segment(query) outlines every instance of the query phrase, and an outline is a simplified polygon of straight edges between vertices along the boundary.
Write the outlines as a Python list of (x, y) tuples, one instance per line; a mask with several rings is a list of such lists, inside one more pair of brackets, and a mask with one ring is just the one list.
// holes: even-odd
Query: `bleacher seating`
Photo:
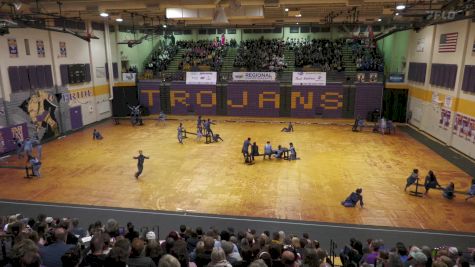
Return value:
[(0, 266), (43, 266), (50, 267), (65, 266), (129, 266), (194, 267), (242, 267), (246, 266), (261, 267), (299, 267), (364, 266), (399, 267), (408, 266), (423, 267), (427, 266), (444, 267), (468, 267), (474, 262), (475, 251), (461, 251), (454, 247), (440, 247), (433, 250), (425, 245), (420, 248), (413, 245), (407, 246), (400, 242), (393, 244), (384, 244), (380, 239), (368, 240), (366, 244), (351, 237), (348, 245), (340, 247), (338, 251), (331, 249), (329, 253), (321, 247), (319, 242), (305, 233), (301, 236), (285, 233), (281, 231), (271, 233), (267, 231), (258, 234), (255, 230), (236, 231), (232, 228), (222, 229), (212, 228), (203, 230), (200, 226), (194, 229), (183, 225), (160, 240), (154, 230), (147, 229), (139, 234), (130, 221), (126, 227), (121, 227), (115, 219), (109, 219), (104, 225), (100, 220), (90, 225), (87, 229), (80, 227), (77, 219), (47, 217), (39, 214), (36, 218), (25, 218), (20, 213), (6, 217), (0, 217), (0, 237), (1, 243)]
[(255, 71), (280, 71), (286, 68), (287, 66), (284, 59), (285, 43), (284, 41), (275, 39), (271, 40), (266, 40), (262, 38), (257, 40), (249, 40), (241, 42), (240, 46), (238, 49), (234, 63), (234, 67), (246, 68), (242, 70)]

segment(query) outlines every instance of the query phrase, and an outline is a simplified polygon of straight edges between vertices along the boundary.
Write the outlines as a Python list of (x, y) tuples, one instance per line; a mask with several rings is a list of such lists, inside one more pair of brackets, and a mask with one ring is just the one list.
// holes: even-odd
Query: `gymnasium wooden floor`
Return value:
[[(176, 135), (177, 121), (167, 121), (163, 126), (147, 120), (143, 127), (133, 127), (126, 121), (116, 127), (110, 120), (95, 126), (106, 137), (101, 141), (92, 141), (92, 127), (43, 145), (42, 178), (23, 179), (24, 171), (12, 169), (0, 169), (0, 198), (5, 199), (175, 211), (185, 210), (202, 213), (371, 225), (468, 232), (475, 232), (475, 201), (465, 202), (461, 195), (450, 201), (443, 198), (440, 191), (434, 190), (422, 198), (414, 198), (403, 191), (405, 181), (413, 168), (418, 167), (423, 178), (432, 169), (442, 185), (454, 180), (457, 190), (467, 190), (470, 182), (470, 176), (400, 130), (396, 135), (384, 136), (369, 132), (353, 133), (349, 126), (325, 125), (295, 125), (295, 133), (280, 133), (285, 124), (248, 122), (223, 122), (232, 118), (222, 116), (212, 130), (223, 137), (224, 142), (206, 145), (203, 140), (198, 144), (191, 134), (183, 146), (177, 142)], [(275, 147), (293, 142), (301, 160), (291, 162), (273, 159), (264, 161), (260, 157), (253, 166), (245, 165), (240, 152), (243, 140), (249, 136), (258, 143), (261, 152), (265, 141), (269, 140)], [(365, 205), (364, 209), (341, 207), (340, 202), (357, 187), (362, 187)], [(150, 159), (146, 160), (143, 174), (138, 181), (133, 176), (136, 170), (136, 160), (132, 159), (140, 148)], [(195, 131), (195, 117), (174, 117), (181, 119), (190, 131)], [(0, 164), (23, 166), (24, 162), (11, 157)]]

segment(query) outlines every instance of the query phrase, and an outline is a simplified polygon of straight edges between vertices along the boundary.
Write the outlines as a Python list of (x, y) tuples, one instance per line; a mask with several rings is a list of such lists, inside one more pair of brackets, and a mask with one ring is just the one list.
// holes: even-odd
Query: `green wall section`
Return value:
[(377, 42), (379, 50), (383, 52), (384, 57), (385, 69), (385, 74), (394, 73), (404, 73), (406, 66), (406, 58), (408, 46), (409, 38), (409, 30), (405, 31), (397, 32), (382, 39)]

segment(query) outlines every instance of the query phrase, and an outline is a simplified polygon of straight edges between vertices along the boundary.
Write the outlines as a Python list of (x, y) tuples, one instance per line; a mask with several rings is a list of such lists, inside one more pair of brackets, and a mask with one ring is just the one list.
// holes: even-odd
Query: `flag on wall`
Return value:
[(458, 32), (454, 32), (456, 33), (451, 33), (441, 34), (439, 44), (439, 48), (438, 52), (440, 53), (449, 52), (455, 52), (456, 50), (458, 36)]

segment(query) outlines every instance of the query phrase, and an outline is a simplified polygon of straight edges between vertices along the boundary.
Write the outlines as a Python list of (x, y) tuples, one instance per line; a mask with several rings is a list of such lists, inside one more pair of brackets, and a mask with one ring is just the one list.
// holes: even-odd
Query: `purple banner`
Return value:
[(181, 115), (189, 114), (206, 115), (216, 115), (217, 98), (216, 95), (216, 85), (187, 85), (183, 82), (172, 82), (170, 89), (170, 95), (171, 113)]
[(140, 81), (137, 86), (139, 90), (139, 101), (141, 105), (148, 108), (150, 114), (159, 114), (161, 110), (160, 101), (160, 80), (151, 80), (149, 81)]
[(369, 112), (373, 111), (377, 109), (381, 110), (382, 105), (383, 89), (383, 83), (356, 83), (355, 108), (354, 113), (355, 117), (367, 118)]
[(290, 105), (291, 117), (315, 117), (316, 113), (322, 114), (323, 117), (332, 118), (338, 118), (342, 116), (343, 98), (343, 88), (342, 84), (328, 84), (325, 86), (293, 86), (291, 92)]
[(276, 82), (257, 82), (253, 83), (249, 82), (230, 82), (227, 87), (227, 114), (234, 116), (267, 116), (278, 117), (280, 108), (280, 85)]
[(28, 137), (28, 132), (27, 125), (28, 124), (24, 123), (23, 124), (19, 124), (14, 126), (5, 127), (0, 129), (0, 154), (8, 153), (8, 152), (16, 150), (16, 146), (13, 140), (14, 137), (19, 140), (22, 141)]

